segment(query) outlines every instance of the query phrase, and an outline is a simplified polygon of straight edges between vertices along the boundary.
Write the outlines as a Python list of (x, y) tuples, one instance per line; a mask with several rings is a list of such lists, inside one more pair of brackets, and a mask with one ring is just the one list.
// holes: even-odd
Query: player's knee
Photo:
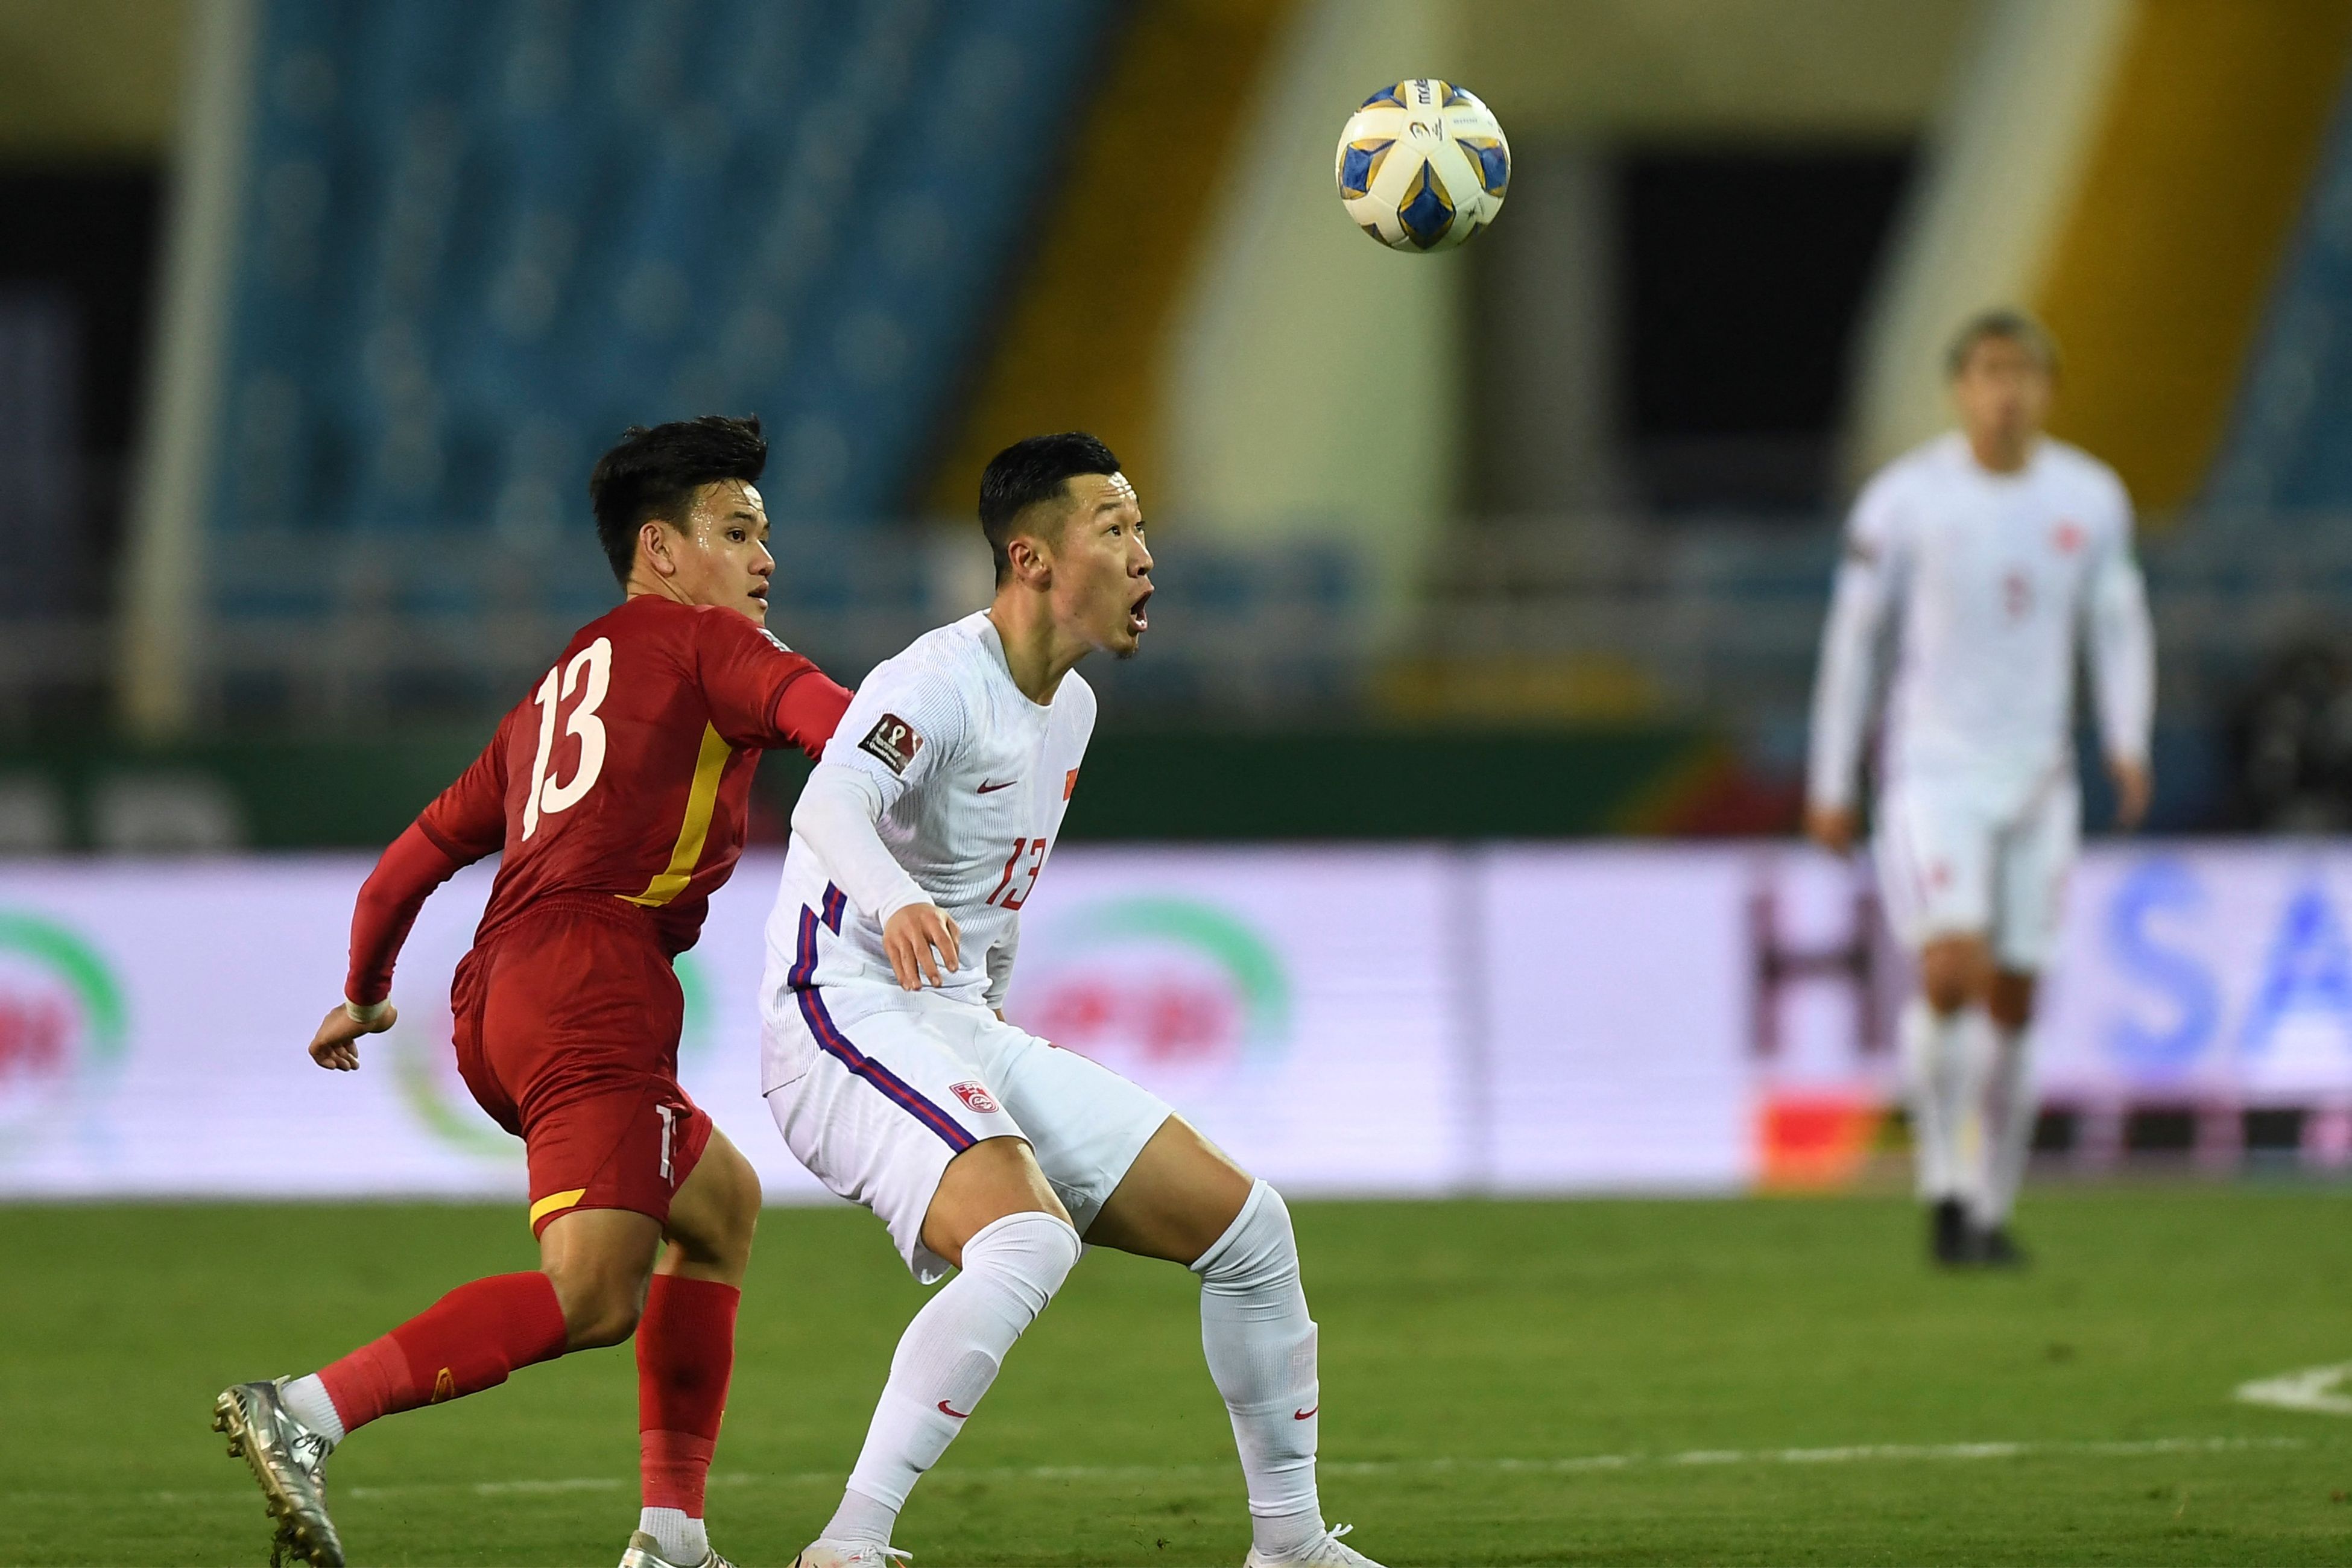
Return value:
[(1025, 1209), (1006, 1215), (981, 1228), (963, 1245), (961, 1269), (968, 1275), (983, 1277), (1011, 1291), (1034, 1319), (1058, 1290), (1082, 1254), (1082, 1243), (1073, 1225), (1060, 1215)]
[(1988, 1012), (1995, 1025), (2005, 1031), (2021, 1030), (2031, 1023), (2036, 996), (2034, 979), (2031, 974), (2003, 971), (1994, 976), (1988, 996)]
[(722, 1249), (748, 1253), (764, 1196), (758, 1174), (747, 1159), (730, 1147), (716, 1186), (710, 1214), (716, 1242)]
[(607, 1270), (558, 1268), (548, 1269), (565, 1321), (568, 1349), (574, 1351), (605, 1347), (625, 1342), (633, 1335), (643, 1312), (646, 1281), (623, 1279)]
[(1948, 938), (1930, 943), (1921, 953), (1919, 970), (1920, 990), (1932, 1009), (1947, 1016), (1959, 1011), (1979, 1000), (1982, 992), (1985, 965), (1980, 943), (1973, 938)]
[(1298, 1278), (1299, 1267), (1292, 1216), (1277, 1190), (1260, 1179), (1225, 1235), (1191, 1267), (1202, 1276), (1205, 1289), (1247, 1293), (1286, 1285)]

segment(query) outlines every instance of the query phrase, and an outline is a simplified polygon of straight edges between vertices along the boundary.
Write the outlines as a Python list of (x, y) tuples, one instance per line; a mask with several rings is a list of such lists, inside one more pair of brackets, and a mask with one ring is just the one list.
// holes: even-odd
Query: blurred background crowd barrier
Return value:
[[(1460, 848), (1403, 845), (1349, 848), (1074, 848), (1058, 855), (1030, 911), (1008, 1016), (1153, 1088), (1252, 1168), (1299, 1193), (1361, 1194), (1824, 1188), (1895, 1174), (1893, 1010), (1906, 985), (1864, 879), (1814, 853), (1760, 847)], [(301, 1050), (341, 973), (350, 895), (366, 863), (349, 856), (0, 870), (0, 1195), (520, 1194), (522, 1150), (475, 1111), (449, 1050), (448, 979), (488, 892), (488, 868), (470, 869), (425, 907), (394, 990), (403, 1016), (354, 1077), (314, 1070)], [(2095, 851), (2081, 869), (2042, 1035), (2042, 1173), (2108, 1174), (2127, 1160), (2181, 1172), (2342, 1174), (2352, 1152), (2352, 852), (2161, 844)], [(772, 855), (748, 858), (679, 970), (688, 1000), (683, 1080), (754, 1160), (778, 1201), (822, 1195), (786, 1154), (758, 1095), (762, 931), (781, 865)], [(257, 1166), (236, 1131), (266, 1113), (280, 1159)]]

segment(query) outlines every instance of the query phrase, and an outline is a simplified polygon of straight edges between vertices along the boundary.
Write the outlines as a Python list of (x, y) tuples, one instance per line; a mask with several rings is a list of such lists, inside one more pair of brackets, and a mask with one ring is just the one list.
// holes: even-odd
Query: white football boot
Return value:
[(619, 1568), (735, 1568), (734, 1564), (711, 1549), (700, 1559), (691, 1563), (671, 1560), (662, 1554), (658, 1541), (650, 1533), (640, 1530), (634, 1532), (620, 1560)]
[(1244, 1568), (1381, 1568), (1381, 1564), (1342, 1543), (1339, 1538), (1350, 1532), (1353, 1525), (1342, 1524), (1330, 1529), (1297, 1552), (1278, 1557), (1265, 1556), (1253, 1547), (1245, 1558)]
[(911, 1552), (866, 1542), (852, 1542), (821, 1538), (805, 1548), (794, 1560), (793, 1568), (888, 1568), (893, 1560), (903, 1562), (911, 1560)]

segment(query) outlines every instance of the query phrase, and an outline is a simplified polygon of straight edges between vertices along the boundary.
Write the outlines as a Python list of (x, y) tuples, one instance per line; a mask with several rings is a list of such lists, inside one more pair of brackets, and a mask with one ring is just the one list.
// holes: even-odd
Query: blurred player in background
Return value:
[(907, 1328), (838, 1511), (797, 1561), (801, 1568), (884, 1568), (898, 1511), (990, 1388), (1013, 1344), (1060, 1288), (1087, 1241), (1186, 1266), (1202, 1277), (1202, 1345), (1236, 1435), (1254, 1524), (1248, 1564), (1370, 1565), (1325, 1526), (1318, 1500), (1316, 1331), (1304, 1297), (1291, 1219), (1279, 1194), (1242, 1172), (1159, 1099), (1098, 1064), (1024, 1033), (1002, 1018), (1024, 905), (1057, 836), (1096, 717), (1095, 696), (1072, 667), (1091, 652), (1132, 657), (1146, 628), (1152, 563), (1136, 496), (1112, 453), (1092, 437), (1070, 433), (1018, 442), (992, 459), (981, 482), (980, 518), (994, 555), (998, 585), (991, 607), (927, 635), (869, 674), (801, 797), (770, 937), (763, 995), (763, 1089), (791, 1151), (833, 1191), (881, 1217), (908, 1268), (926, 1284), (959, 1269)]
[(1901, 1019), (1902, 1055), (1911, 1088), (1919, 1194), (1931, 1207), (1933, 1255), (1943, 1263), (2014, 1264), (2021, 1258), (2007, 1229), (2035, 1125), (2029, 1042), (2037, 980), (2058, 933), (2064, 882), (2081, 830), (2072, 733), (2076, 646), (2088, 645), (2102, 743), (2123, 828), (2137, 825), (2148, 805), (2154, 646), (2125, 487), (2105, 464), (2042, 432), (2057, 374), (2054, 343), (2022, 312), (1995, 310), (1969, 321), (1948, 349), (1947, 371), (1961, 428), (1905, 454), (1871, 479), (1853, 509), (1823, 640), (1813, 709), (1807, 830), (1823, 847), (1843, 854), (1854, 841), (1856, 780), (1886, 623), (1899, 621), (1883, 731), (1874, 845), (1884, 900), (1897, 937), (1916, 954), (1920, 989)]
[(324, 1503), (323, 1460), (349, 1432), (378, 1416), (488, 1389), (522, 1366), (637, 1336), (644, 1512), (622, 1568), (719, 1568), (702, 1521), (702, 1497), (731, 1369), (735, 1315), (761, 1196), (755, 1172), (676, 1082), (683, 1002), (671, 960), (696, 942), (710, 897), (738, 863), (759, 751), (793, 744), (817, 754), (848, 703), (848, 694), (763, 629), (772, 562), (758, 480), (767, 450), (757, 421), (709, 417), (631, 432), (598, 463), (589, 484), (601, 539), (625, 595), (623, 605), (578, 631), (534, 693), (508, 714), (487, 750), (388, 849), (359, 894), (344, 1003), (328, 1013), (309, 1049), (321, 1068), (356, 1070), (359, 1037), (391, 1026), (390, 978), (398, 950), (427, 894), (467, 864), (504, 850), (488, 906), (451, 988), (458, 1066), (478, 1102), (528, 1150), (530, 1222), (541, 1246), (541, 1269), (478, 1280), (309, 1377), (238, 1384), (218, 1396), (215, 1424), (253, 1468), (294, 1554), (326, 1568), (344, 1561)]

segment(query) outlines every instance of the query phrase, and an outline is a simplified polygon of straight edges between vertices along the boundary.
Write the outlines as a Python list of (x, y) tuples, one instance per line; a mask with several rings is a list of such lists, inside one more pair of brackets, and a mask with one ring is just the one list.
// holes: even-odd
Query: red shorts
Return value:
[(574, 1208), (615, 1208), (642, 1213), (666, 1224), (672, 1199), (707, 1148), (713, 1123), (677, 1083), (676, 1071), (684, 1000), (670, 962), (644, 913), (608, 897), (551, 900), (468, 953), (457, 971), (451, 995), (457, 1065), (475, 1099), (499, 1125), (526, 1142), (532, 1233)]

